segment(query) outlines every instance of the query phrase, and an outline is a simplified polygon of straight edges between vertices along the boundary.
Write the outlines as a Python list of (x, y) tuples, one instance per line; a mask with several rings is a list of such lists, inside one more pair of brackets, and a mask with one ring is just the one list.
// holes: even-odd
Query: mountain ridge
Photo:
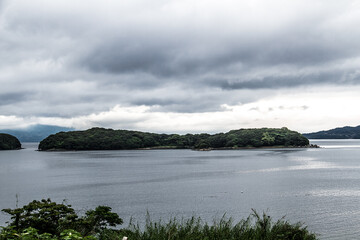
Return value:
[(53, 125), (49, 125), (35, 124), (36, 125), (31, 125), (25, 128), (11, 129), (4, 129), (0, 130), (1, 133), (4, 133), (12, 135), (19, 139), (20, 142), (39, 142), (45, 138), (52, 134), (55, 134), (59, 132), (64, 132), (76, 130), (73, 128), (71, 128)]
[(306, 133), (302, 134), (309, 139), (360, 139), (360, 125), (353, 127), (349, 126), (339, 127), (333, 129), (320, 131), (311, 133)]

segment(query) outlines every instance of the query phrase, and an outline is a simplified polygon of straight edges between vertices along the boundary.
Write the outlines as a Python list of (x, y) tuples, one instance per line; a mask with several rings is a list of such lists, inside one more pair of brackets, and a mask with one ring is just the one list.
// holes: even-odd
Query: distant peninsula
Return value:
[(298, 132), (289, 130), (285, 128), (268, 128), (232, 130), (226, 133), (208, 134), (188, 134), (184, 135), (172, 134), (160, 134), (136, 131), (95, 128), (83, 131), (60, 132), (49, 136), (40, 142), (38, 149), (41, 151), (62, 150), (108, 150), (143, 149), (192, 149), (199, 150), (222, 149), (254, 148), (263, 147), (304, 147), (309, 146), (309, 140)]
[(345, 127), (341, 127), (325, 131), (322, 131), (311, 133), (302, 134), (306, 137), (310, 139), (360, 139), (360, 126), (353, 127), (347, 126)]
[(9, 134), (1, 133), (0, 134), (0, 150), (14, 150), (21, 149), (21, 144), (19, 140), (15, 137)]

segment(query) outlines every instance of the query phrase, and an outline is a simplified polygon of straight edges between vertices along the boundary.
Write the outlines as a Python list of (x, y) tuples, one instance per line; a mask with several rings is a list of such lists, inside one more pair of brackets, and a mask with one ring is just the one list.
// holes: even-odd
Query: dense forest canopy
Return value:
[(304, 134), (307, 138), (312, 139), (360, 139), (360, 126), (354, 127), (347, 126), (345, 127), (337, 128), (325, 131), (321, 131), (317, 132)]
[(21, 148), (21, 144), (19, 140), (15, 137), (11, 135), (3, 133), (0, 133), (0, 150), (12, 150), (19, 149)]
[(230, 148), (253, 147), (280, 146), (293, 147), (306, 146), (310, 145), (308, 139), (299, 133), (285, 128), (277, 129), (273, 128), (247, 129), (232, 130), (226, 133), (211, 134), (188, 134), (184, 135), (172, 134), (159, 134), (135, 131), (106, 129), (102, 128), (94, 128), (84, 131), (80, 131), (62, 132), (49, 136), (39, 143), (39, 150), (113, 150), (130, 149), (153, 148), (168, 148), (191, 149), (217, 149)]

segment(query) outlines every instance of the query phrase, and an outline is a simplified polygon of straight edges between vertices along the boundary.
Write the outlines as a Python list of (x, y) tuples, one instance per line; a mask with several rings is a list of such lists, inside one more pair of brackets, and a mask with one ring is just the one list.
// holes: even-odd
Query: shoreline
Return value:
[(315, 144), (311, 144), (307, 146), (285, 146), (281, 145), (277, 146), (267, 146), (255, 147), (251, 146), (245, 147), (233, 147), (211, 148), (198, 148), (200, 149), (192, 148), (188, 148), (186, 147), (182, 148), (174, 146), (169, 146), (149, 147), (145, 148), (125, 149), (86, 149), (82, 150), (70, 149), (55, 149), (41, 150), (37, 149), (36, 151), (43, 152), (60, 152), (81, 151), (114, 151), (131, 150), (135, 150), (133, 151), (140, 150), (183, 150), (204, 151), (214, 151), (221, 150), (219, 151), (230, 150), (245, 150), (266, 149), (282, 149), (280, 148), (289, 149), (298, 149), (317, 148), (321, 148), (321, 147)]

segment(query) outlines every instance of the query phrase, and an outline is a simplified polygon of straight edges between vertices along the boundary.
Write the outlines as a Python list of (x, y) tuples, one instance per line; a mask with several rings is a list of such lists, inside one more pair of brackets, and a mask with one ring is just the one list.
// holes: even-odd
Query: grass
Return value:
[(247, 218), (235, 223), (224, 215), (220, 220), (215, 221), (211, 224), (206, 223), (200, 218), (193, 217), (189, 219), (179, 219), (173, 218), (166, 222), (160, 221), (152, 221), (147, 213), (145, 226), (143, 227), (131, 220), (128, 227), (120, 229), (100, 228), (96, 231), (91, 233), (90, 236), (84, 236), (79, 232), (70, 229), (64, 230), (59, 234), (39, 233), (38, 226), (30, 227), (20, 230), (16, 230), (11, 226), (0, 229), (0, 240), (76, 240), (122, 240), (125, 236), (129, 240), (314, 240), (318, 239), (316, 235), (307, 230), (306, 226), (300, 223), (291, 224), (283, 218), (274, 222), (268, 215), (264, 213), (260, 215), (253, 209), (253, 213)]
[(314, 240), (318, 237), (313, 233), (309, 232), (306, 227), (302, 223), (291, 224), (283, 218), (274, 222), (269, 216), (264, 213), (260, 215), (253, 209), (253, 213), (246, 219), (234, 224), (233, 220), (224, 216), (218, 221), (215, 221), (210, 225), (199, 218), (193, 217), (186, 220), (178, 220), (174, 218), (166, 222), (159, 221), (155, 222), (151, 220), (147, 215), (146, 225), (143, 229), (137, 224), (131, 222), (127, 228), (116, 231), (108, 230), (101, 233), (99, 239), (105, 240), (110, 239), (112, 240), (121, 239), (126, 236), (130, 240), (236, 240), (288, 240)]

